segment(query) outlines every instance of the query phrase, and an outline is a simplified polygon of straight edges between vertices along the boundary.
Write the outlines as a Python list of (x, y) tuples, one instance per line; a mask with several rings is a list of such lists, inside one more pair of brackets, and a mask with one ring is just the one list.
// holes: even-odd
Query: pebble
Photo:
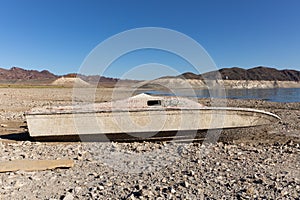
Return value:
[(74, 198), (74, 197), (71, 193), (67, 193), (63, 199), (64, 200), (73, 200)]
[(176, 193), (176, 191), (173, 187), (169, 187), (168, 189), (172, 194)]
[(186, 181), (185, 180), (182, 184), (182, 186), (186, 187), (187, 189), (189, 187), (189, 183)]
[(99, 191), (100, 190), (104, 190), (104, 186), (100, 186), (102, 185), (98, 186)]

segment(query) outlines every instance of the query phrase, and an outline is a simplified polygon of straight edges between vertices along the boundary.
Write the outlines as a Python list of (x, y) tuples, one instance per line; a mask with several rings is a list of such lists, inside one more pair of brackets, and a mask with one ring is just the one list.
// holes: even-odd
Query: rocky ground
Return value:
[[(74, 168), (29, 172), (23, 171), (0, 173), (0, 199), (148, 199), (290, 199), (300, 199), (300, 103), (291, 103), (285, 104), (254, 100), (227, 100), (227, 106), (233, 106), (257, 108), (273, 112), (283, 119), (277, 123), (267, 126), (230, 130), (224, 130), (217, 143), (143, 142), (122, 143), (64, 142), (38, 142), (30, 141), (20, 133), (26, 132), (26, 125), (23, 113), (33, 107), (48, 105), (63, 105), (72, 103), (72, 89), (58, 88), (0, 88), (0, 120), (1, 124), (0, 133), (4, 139), (0, 140), (0, 157), (1, 161), (21, 159), (72, 159), (75, 163)], [(97, 101), (105, 101), (110, 100), (110, 91), (97, 95)], [(207, 98), (199, 101), (207, 105), (211, 103)], [(22, 141), (15, 141), (11, 139), (17, 139)]]

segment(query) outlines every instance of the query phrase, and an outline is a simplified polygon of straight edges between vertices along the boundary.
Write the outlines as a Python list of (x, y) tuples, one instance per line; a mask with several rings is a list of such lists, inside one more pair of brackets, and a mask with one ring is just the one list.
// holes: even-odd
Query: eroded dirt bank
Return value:
[(300, 88), (300, 82), (298, 81), (272, 81), (240, 80), (204, 80), (192, 79), (172, 78), (162, 78), (150, 81), (146, 81), (137, 85), (142, 85), (150, 87), (157, 86), (155, 87), (177, 88), (192, 88), (190, 87), (197, 88), (207, 88), (207, 86), (214, 87), (223, 87), (227, 89), (251, 89), (258, 88), (256, 89), (271, 88)]

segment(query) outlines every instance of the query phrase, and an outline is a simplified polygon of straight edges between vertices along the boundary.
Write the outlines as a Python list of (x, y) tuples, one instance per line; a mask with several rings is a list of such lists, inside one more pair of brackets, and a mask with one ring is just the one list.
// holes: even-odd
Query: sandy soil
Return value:
[[(185, 144), (180, 143), (156, 142), (111, 143), (111, 144), (73, 142), (69, 143), (52, 143), (27, 141), (29, 137), (23, 136), (27, 129), (23, 113), (36, 106), (67, 105), (72, 104), (73, 95), (73, 88), (0, 88), (0, 133), (2, 140), (0, 140), (0, 150), (1, 160), (28, 159), (58, 159), (67, 158), (75, 161), (75, 166), (70, 169), (62, 169), (34, 172), (12, 172), (0, 173), (0, 197), (4, 199), (154, 199), (203, 199), (207, 198), (212, 199), (277, 199), (281, 198), (292, 199), (300, 199), (300, 176), (299, 172), (300, 154), (300, 103), (276, 103), (254, 100), (227, 100), (226, 105), (234, 107), (246, 107), (260, 109), (272, 112), (280, 116), (282, 120), (275, 124), (265, 126), (230, 130), (223, 130), (218, 143), (214, 144), (191, 143)], [(111, 101), (112, 89), (102, 89), (96, 92), (96, 102)], [(211, 105), (210, 99), (200, 99), (201, 104)], [(90, 91), (86, 91), (76, 101), (81, 102)], [(126, 91), (118, 93), (117, 98), (121, 98), (127, 95)], [(116, 152), (122, 152), (123, 157), (117, 159)], [(161, 153), (155, 154), (155, 150), (165, 150)], [(167, 161), (162, 167), (162, 161)]]

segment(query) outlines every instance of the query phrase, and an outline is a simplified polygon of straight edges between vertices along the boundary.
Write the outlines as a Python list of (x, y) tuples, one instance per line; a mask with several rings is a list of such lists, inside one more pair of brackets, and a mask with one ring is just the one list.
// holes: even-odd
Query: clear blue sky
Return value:
[[(46, 69), (57, 74), (62, 74), (78, 71), (81, 64), (90, 51), (110, 36), (129, 29), (141, 27), (162, 27), (172, 29), (184, 33), (199, 42), (208, 52), (219, 68), (236, 66), (246, 68), (262, 65), (280, 69), (287, 68), (300, 70), (300, 0), (197, 0), (193, 1), (143, 0), (109, 0), (105, 1), (73, 0), (0, 0), (0, 67), (5, 68), (16, 66), (28, 69), (35, 69), (39, 70)], [(186, 67), (187, 63), (183, 61), (174, 62), (174, 58), (166, 53), (149, 51), (126, 58), (115, 63), (119, 63), (107, 75), (117, 77), (129, 69), (131, 64), (141, 64), (151, 62), (173, 65), (180, 72), (191, 71)], [(138, 57), (142, 58), (137, 62), (133, 61)]]

